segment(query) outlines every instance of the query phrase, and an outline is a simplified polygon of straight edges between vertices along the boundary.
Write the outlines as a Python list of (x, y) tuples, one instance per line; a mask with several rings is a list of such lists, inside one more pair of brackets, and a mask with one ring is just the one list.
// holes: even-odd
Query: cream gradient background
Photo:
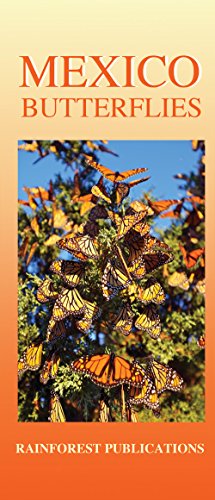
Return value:
[[(211, 468), (213, 461), (214, 434), (213, 413), (215, 409), (214, 400), (214, 349), (215, 343), (214, 320), (214, 250), (215, 246), (214, 229), (214, 157), (214, 112), (214, 16), (215, 6), (213, 1), (183, 0), (179, 2), (152, 0), (146, 2), (142, 0), (76, 1), (63, 0), (41, 1), (13, 0), (1, 5), (1, 34), (2, 38), (1, 87), (1, 254), (1, 360), (2, 371), (1, 380), (1, 437), (2, 449), (0, 458), (7, 496), (12, 495), (19, 499), (50, 498), (59, 495), (82, 499), (117, 499), (120, 491), (128, 496), (147, 495), (153, 500), (157, 496), (162, 500), (185, 498), (212, 498), (209, 492)], [(206, 423), (182, 424), (95, 424), (69, 424), (61, 425), (17, 423), (17, 262), (17, 139), (32, 138), (155, 139), (206, 139), (207, 152), (207, 304)], [(32, 55), (38, 65), (43, 63), (48, 55), (108, 54), (145, 56), (151, 54), (167, 54), (170, 58), (182, 53), (194, 55), (201, 63), (203, 71), (202, 81), (190, 91), (176, 90), (169, 86), (149, 92), (143, 88), (110, 90), (106, 89), (92, 90), (90, 95), (115, 96), (156, 96), (156, 100), (164, 96), (175, 97), (179, 95), (201, 97), (202, 115), (197, 119), (144, 119), (140, 113), (136, 119), (97, 119), (91, 120), (75, 119), (20, 119), (20, 97), (24, 95), (61, 97), (70, 95), (69, 89), (19, 89), (21, 70), (18, 55)], [(15, 442), (109, 442), (205, 442), (206, 455), (96, 456), (77, 456), (15, 455)], [(87, 95), (87, 89), (80, 89), (76, 94)]]

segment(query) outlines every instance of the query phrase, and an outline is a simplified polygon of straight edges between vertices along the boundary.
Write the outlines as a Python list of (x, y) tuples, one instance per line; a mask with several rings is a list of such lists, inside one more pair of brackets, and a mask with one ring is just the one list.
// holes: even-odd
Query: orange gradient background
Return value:
[[(11, 0), (1, 6), (2, 61), (1, 66), (1, 177), (0, 181), (1, 199), (1, 323), (1, 453), (0, 457), (4, 491), (6, 498), (29, 499), (67, 497), (85, 499), (109, 499), (141, 497), (164, 500), (184, 498), (211, 498), (212, 470), (214, 449), (214, 348), (215, 344), (214, 323), (214, 281), (215, 277), (214, 256), (215, 241), (214, 232), (214, 216), (215, 152), (214, 129), (215, 100), (214, 91), (214, 2), (207, 0), (203, 3), (190, 0), (182, 0), (177, 4), (169, 0), (133, 1), (61, 0), (31, 2)], [(206, 421), (202, 423), (107, 424), (93, 423), (69, 423), (52, 425), (48, 423), (17, 423), (17, 164), (17, 140), (31, 138), (49, 139), (54, 138), (130, 139), (180, 139), (205, 139), (207, 159), (207, 232), (206, 237), (207, 259), (207, 303), (206, 318), (207, 340), (206, 365)], [(23, 96), (43, 97), (47, 96), (62, 97), (72, 94), (69, 89), (20, 89), (21, 79), (21, 65), (18, 55), (32, 55), (38, 66), (43, 64), (48, 55), (111, 54), (145, 56), (151, 54), (167, 55), (171, 58), (180, 54), (194, 55), (201, 63), (203, 71), (201, 82), (191, 90), (175, 90), (171, 85), (148, 93), (144, 88), (128, 89), (92, 89), (90, 96), (156, 96), (156, 100), (162, 97), (195, 96), (201, 98), (202, 114), (199, 119), (144, 119), (140, 113), (136, 119), (64, 119), (59, 117), (52, 119), (21, 119), (20, 100)], [(75, 442), (84, 443), (125, 442), (132, 443), (145, 442), (205, 443), (205, 455), (16, 455), (15, 443), (24, 443)], [(76, 90), (75, 95), (87, 95), (87, 89)]]

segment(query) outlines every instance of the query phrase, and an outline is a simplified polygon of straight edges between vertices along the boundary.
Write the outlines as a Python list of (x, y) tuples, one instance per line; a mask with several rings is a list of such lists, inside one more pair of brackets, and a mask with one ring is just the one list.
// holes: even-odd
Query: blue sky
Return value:
[[(164, 199), (181, 197), (181, 192), (179, 189), (180, 182), (173, 178), (174, 174), (181, 173), (188, 173), (196, 167), (200, 153), (192, 151), (191, 141), (121, 141), (108, 141), (108, 147), (116, 152), (119, 156), (118, 158), (106, 153), (100, 153), (100, 162), (116, 171), (120, 171), (138, 167), (147, 167), (148, 171), (145, 175), (152, 177), (148, 181), (133, 188), (130, 194), (132, 199), (138, 199), (145, 190), (153, 189), (153, 194), (158, 198)], [(23, 151), (19, 151), (18, 197), (27, 200), (27, 196), (22, 189), (24, 185), (29, 187), (38, 186), (48, 187), (49, 180), (54, 178), (55, 174), (60, 173), (65, 178), (72, 176), (70, 169), (65, 169), (62, 163), (56, 160), (54, 155), (50, 155), (39, 162), (35, 165), (32, 164), (38, 157), (37, 153), (30, 153)]]

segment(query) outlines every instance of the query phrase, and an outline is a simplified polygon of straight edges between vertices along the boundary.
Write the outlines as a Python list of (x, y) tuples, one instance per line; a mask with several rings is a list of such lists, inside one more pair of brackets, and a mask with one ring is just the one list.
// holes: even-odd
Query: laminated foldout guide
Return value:
[(2, 5), (1, 26), (2, 48), (1, 106), (2, 136), (1, 199), (2, 270), (1, 303), (2, 334), (1, 417), (1, 491), (4, 496), (20, 499), (65, 496), (102, 500), (145, 495), (163, 500), (211, 497), (214, 436), (213, 289), (214, 267), (213, 259), (214, 111), (213, 81), (214, 77), (214, 5), (208, 0), (204, 6), (192, 1), (172, 5), (169, 1), (139, 2), (75, 2), (61, 1), (28, 3), (22, 0)]

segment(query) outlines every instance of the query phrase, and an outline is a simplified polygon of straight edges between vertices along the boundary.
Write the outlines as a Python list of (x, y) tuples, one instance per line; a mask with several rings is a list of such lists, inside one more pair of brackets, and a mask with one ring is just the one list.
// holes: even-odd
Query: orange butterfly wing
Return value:
[(204, 248), (200, 248), (192, 251), (190, 252), (186, 251), (186, 249), (181, 245), (179, 245), (183, 258), (185, 264), (188, 269), (194, 267), (196, 264), (200, 256), (203, 255), (204, 251)]
[(139, 369), (142, 374), (143, 378), (143, 382), (141, 386), (142, 387), (138, 387), (132, 386), (129, 393), (129, 404), (133, 404), (138, 405), (143, 404), (151, 409), (156, 410), (159, 408), (159, 404), (158, 395), (156, 389), (147, 373), (142, 367), (137, 364), (136, 365), (138, 369)]
[(127, 179), (128, 178), (135, 175), (146, 171), (148, 169), (146, 168), (140, 168), (132, 169), (122, 172), (115, 172), (108, 168), (94, 161), (93, 162), (91, 157), (85, 154), (86, 160), (87, 158), (87, 163), (93, 168), (94, 168), (100, 172), (105, 178), (113, 182), (120, 182)]
[(144, 253), (139, 261), (133, 263), (128, 267), (130, 274), (134, 277), (138, 279), (140, 279), (146, 274), (153, 271), (159, 267), (172, 261), (173, 259), (173, 255), (169, 253), (165, 253), (160, 251), (155, 252), (153, 251), (149, 251), (151, 252)]
[(154, 201), (154, 202), (149, 199), (148, 196), (144, 196), (147, 200), (149, 205), (156, 214), (158, 214), (164, 211), (174, 204), (176, 204), (180, 203), (180, 200), (174, 199), (162, 200)]
[(147, 177), (132, 181), (128, 183), (122, 182), (117, 182), (117, 185), (115, 193), (116, 201), (117, 204), (120, 204), (124, 199), (126, 197), (129, 195), (130, 189), (131, 188), (143, 182), (144, 182), (151, 178), (150, 177)]
[(131, 384), (139, 387), (143, 382), (144, 378), (139, 368), (138, 368), (133, 364), (121, 357), (110, 354), (96, 354), (98, 355), (86, 356), (74, 361), (71, 364), (71, 369), (78, 372), (88, 374), (93, 382), (104, 387), (114, 387), (123, 384)]

